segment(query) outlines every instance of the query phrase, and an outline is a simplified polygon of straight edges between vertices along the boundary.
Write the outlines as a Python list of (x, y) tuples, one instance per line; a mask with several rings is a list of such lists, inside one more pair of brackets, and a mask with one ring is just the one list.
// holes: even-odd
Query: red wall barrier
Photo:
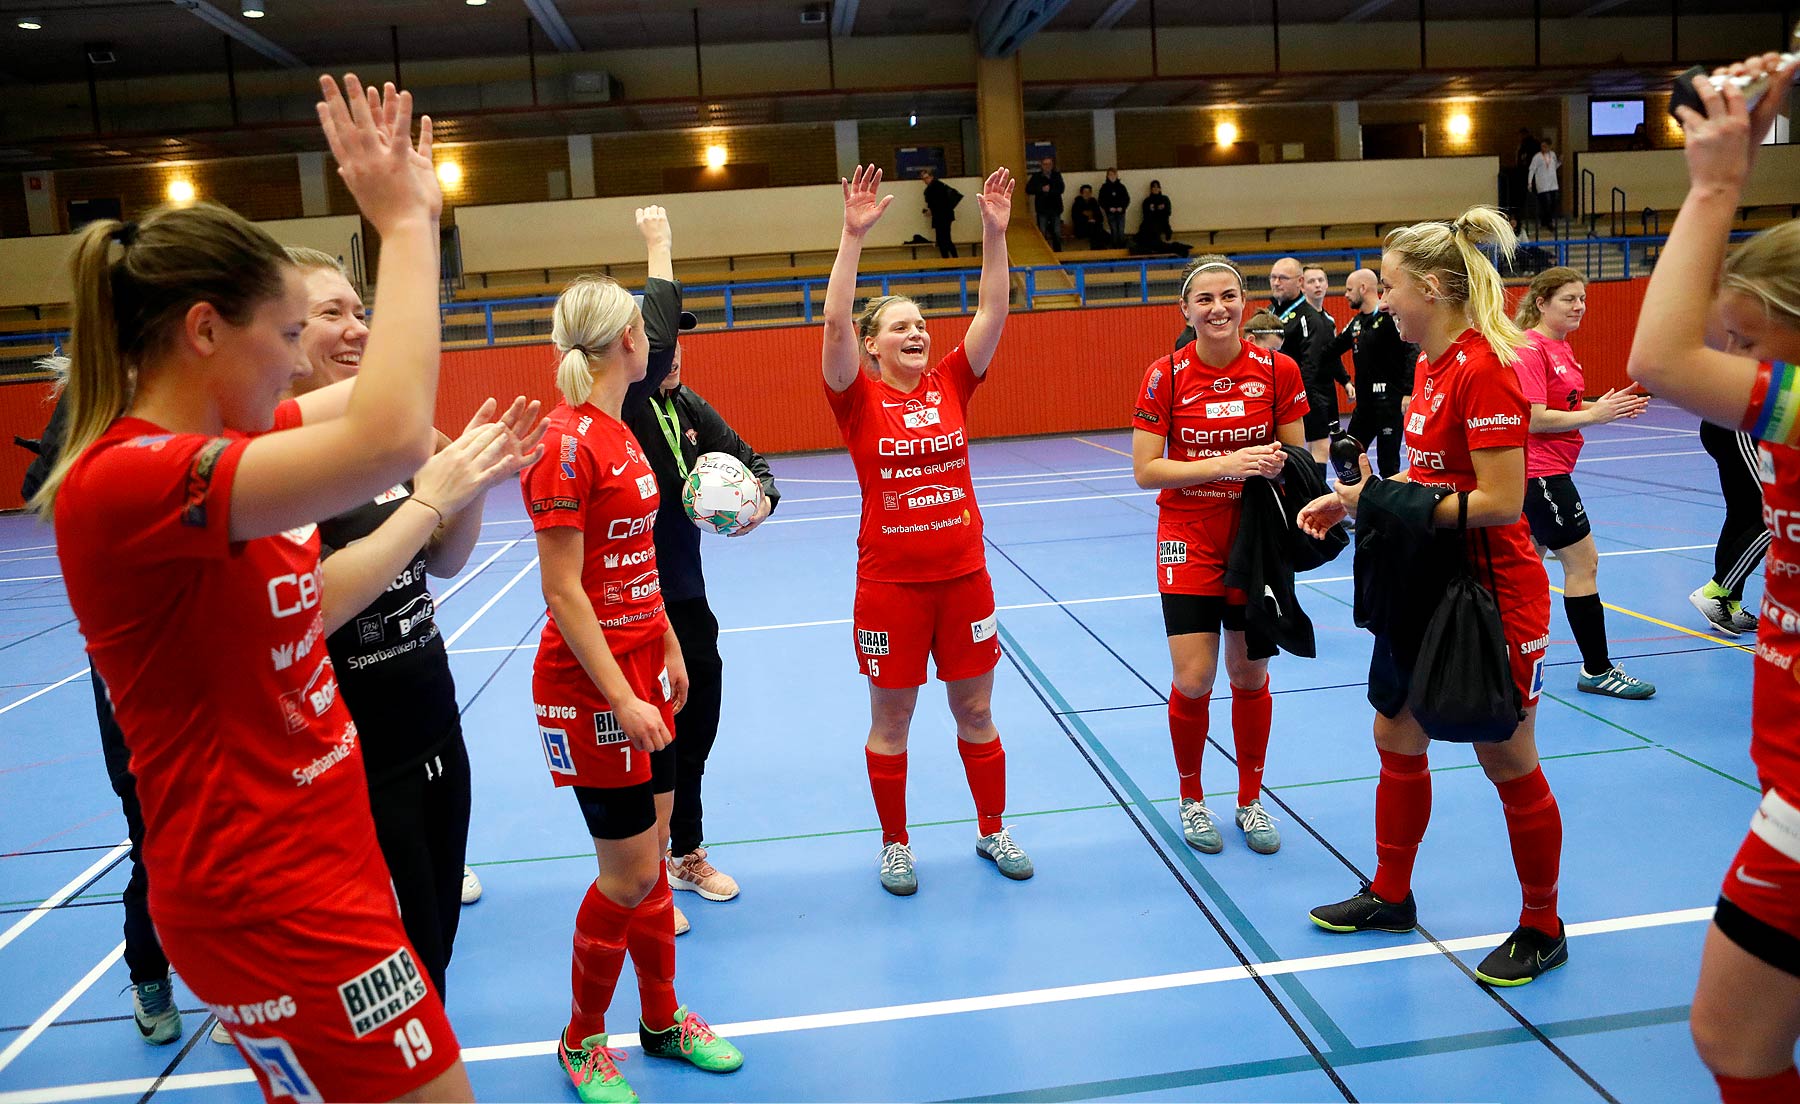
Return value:
[[(1155, 305), (1034, 311), (1010, 316), (998, 355), (971, 411), (971, 431), (979, 438), (1113, 430), (1127, 426), (1133, 398), (1149, 363), (1169, 351), (1182, 322), (1172, 303)], [(822, 393), (819, 363), (821, 327), (798, 326), (695, 333), (683, 339), (684, 381), (706, 396), (748, 442), (770, 454), (840, 447), (839, 435)], [(449, 351), (443, 354), (437, 410), (437, 425), (454, 434), (484, 398), (525, 395), (553, 403), (555, 355), (548, 344)], [(1625, 364), (1646, 280), (1590, 284), (1588, 318), (1572, 339), (1592, 396), (1626, 384)], [(35, 438), (48, 418), (48, 383), (31, 381), (0, 385), (0, 482), (0, 508), (19, 507), (18, 485), (30, 455), (9, 445), (12, 433)], [(947, 353), (967, 331), (967, 318), (942, 318), (929, 323), (935, 356)], [(1340, 295), (1326, 303), (1340, 324), (1351, 313)]]

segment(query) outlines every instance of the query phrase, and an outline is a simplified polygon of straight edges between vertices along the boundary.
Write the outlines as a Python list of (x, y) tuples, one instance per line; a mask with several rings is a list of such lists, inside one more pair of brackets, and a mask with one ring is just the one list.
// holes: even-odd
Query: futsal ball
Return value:
[(761, 506), (763, 493), (760, 483), (753, 473), (735, 457), (725, 453), (712, 452), (700, 455), (684, 483), (681, 497), (684, 510), (697, 526), (724, 535), (734, 534), (750, 524), (755, 518)]

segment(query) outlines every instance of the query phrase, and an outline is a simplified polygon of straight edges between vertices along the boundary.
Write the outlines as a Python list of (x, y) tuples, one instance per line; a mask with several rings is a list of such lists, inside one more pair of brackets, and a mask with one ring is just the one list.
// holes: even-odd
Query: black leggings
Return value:
[(1758, 445), (1748, 433), (1729, 430), (1704, 421), (1700, 425), (1700, 442), (1716, 464), (1726, 512), (1715, 551), (1714, 582), (1730, 591), (1732, 600), (1741, 601), (1746, 580), (1763, 561), (1771, 542), (1771, 534), (1762, 518), (1762, 486), (1759, 476)]
[(103, 755), (111, 786), (120, 801), (127, 824), (130, 847), (131, 874), (123, 893), (125, 958), (133, 984), (163, 980), (171, 969), (151, 920), (147, 904), (147, 876), (141, 856), (145, 828), (134, 777), (129, 770), (129, 754), (110, 705), (104, 685), (97, 674), (91, 678)]
[(704, 597), (666, 602), (666, 613), (680, 644), (690, 680), (688, 700), (683, 710), (676, 715), (675, 749), (677, 766), (670, 829), (670, 851), (677, 856), (688, 854), (704, 843), (702, 789), (705, 765), (718, 733), (722, 696), (722, 662), (717, 645), (719, 626)]
[(377, 838), (393, 883), (405, 931), (442, 998), (446, 973), (460, 919), (461, 891), (471, 805), (470, 765), (459, 722), (439, 753), (407, 771), (370, 788), (370, 802)]

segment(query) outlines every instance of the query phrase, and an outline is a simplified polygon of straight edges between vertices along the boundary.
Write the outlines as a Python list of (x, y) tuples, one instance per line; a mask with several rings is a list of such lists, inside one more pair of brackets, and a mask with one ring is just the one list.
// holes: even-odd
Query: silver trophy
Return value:
[[(1672, 91), (1669, 109), (1671, 115), (1675, 115), (1677, 107), (1685, 105), (1702, 115), (1706, 114), (1702, 101), (1693, 86), (1695, 79), (1707, 75), (1710, 71), (1702, 66), (1695, 66), (1685, 72), (1678, 78)], [(1769, 84), (1772, 74), (1766, 73), (1754, 77), (1714, 75), (1706, 77), (1715, 89), (1722, 91), (1727, 84), (1734, 86), (1745, 96), (1747, 107), (1753, 110)], [(1800, 50), (1791, 50), (1781, 55), (1781, 65), (1785, 66), (1800, 56)], [(1792, 44), (1800, 48), (1800, 25), (1796, 25), (1792, 38)]]

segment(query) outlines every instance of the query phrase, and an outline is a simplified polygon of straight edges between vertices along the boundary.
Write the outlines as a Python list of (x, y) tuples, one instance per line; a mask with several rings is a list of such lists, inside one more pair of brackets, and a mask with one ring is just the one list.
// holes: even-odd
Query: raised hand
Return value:
[(844, 195), (844, 232), (859, 238), (865, 236), (885, 212), (893, 200), (894, 196), (878, 197), (877, 193), (882, 179), (882, 172), (878, 166), (858, 166), (851, 180), (840, 180)]
[(672, 233), (667, 212), (663, 207), (654, 205), (634, 210), (636, 223), (648, 247), (652, 249), (661, 248), (667, 249), (672, 248)]
[(995, 170), (984, 182), (982, 190), (976, 198), (983, 225), (984, 231), (995, 230), (1003, 231), (1010, 220), (1012, 199), (1015, 182), (1008, 168), (1002, 167)]
[(443, 200), (431, 158), (431, 119), (421, 116), (418, 146), (411, 140), (412, 96), (389, 83), (380, 90), (365, 88), (354, 74), (346, 74), (342, 92), (329, 74), (320, 77), (321, 99), (316, 110), (340, 175), (362, 212), (382, 235), (410, 218), (437, 223)]

